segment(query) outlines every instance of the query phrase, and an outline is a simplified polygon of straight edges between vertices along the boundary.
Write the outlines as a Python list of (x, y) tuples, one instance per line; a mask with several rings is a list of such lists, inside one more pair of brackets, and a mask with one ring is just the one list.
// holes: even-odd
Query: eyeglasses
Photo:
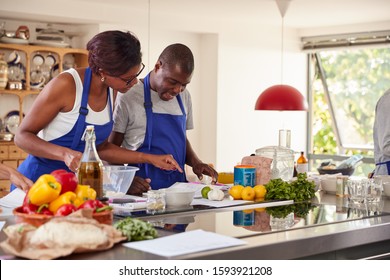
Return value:
[(132, 81), (138, 77), (142, 72), (144, 70), (145, 66), (142, 62), (141, 65), (142, 65), (140, 71), (133, 77), (129, 79), (124, 79), (120, 77), (116, 77), (118, 78), (126, 83), (126, 86), (130, 85)]

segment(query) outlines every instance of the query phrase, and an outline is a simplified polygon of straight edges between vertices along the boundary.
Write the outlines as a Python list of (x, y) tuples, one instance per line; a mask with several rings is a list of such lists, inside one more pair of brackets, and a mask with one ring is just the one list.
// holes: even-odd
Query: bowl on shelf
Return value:
[(111, 196), (110, 194), (117, 193), (115, 194), (121, 193), (124, 195), (126, 194), (134, 178), (136, 172), (140, 168), (132, 166), (114, 165), (107, 165), (103, 167), (104, 172), (103, 175), (103, 189), (107, 196)]
[(320, 167), (316, 169), (321, 175), (324, 174), (336, 174), (341, 173), (342, 175), (346, 175), (350, 176), (354, 173), (355, 169), (354, 167), (342, 168), (341, 169), (333, 168)]
[(165, 190), (166, 207), (178, 207), (189, 206), (191, 203), (193, 199), (195, 194), (195, 190), (176, 188), (169, 188)]

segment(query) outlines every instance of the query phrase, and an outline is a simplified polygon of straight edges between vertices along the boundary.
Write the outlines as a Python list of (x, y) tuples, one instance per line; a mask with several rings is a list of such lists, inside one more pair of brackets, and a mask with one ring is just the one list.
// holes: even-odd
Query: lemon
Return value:
[(242, 185), (236, 185), (232, 186), (229, 190), (229, 194), (233, 197), (233, 199), (237, 200), (241, 199), (241, 193), (244, 188)]
[(253, 187), (253, 188), (255, 192), (255, 198), (257, 199), (264, 198), (266, 194), (266, 189), (264, 185), (257, 185)]
[(208, 193), (209, 193), (211, 189), (210, 186), (206, 186), (202, 188), (201, 193), (202, 197), (207, 199), (208, 197)]
[(244, 188), (241, 193), (241, 198), (244, 200), (254, 200), (255, 196), (255, 190), (250, 186), (248, 186)]

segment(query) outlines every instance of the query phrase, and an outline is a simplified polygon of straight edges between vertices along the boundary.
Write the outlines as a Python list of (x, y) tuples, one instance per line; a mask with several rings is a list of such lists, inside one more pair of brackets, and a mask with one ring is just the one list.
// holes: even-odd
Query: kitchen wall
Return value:
[[(71, 1), (58, 0), (55, 4), (50, 1), (37, 1), (46, 4), (37, 6), (26, 0), (3, 0), (0, 11), (17, 11), (20, 18), (20, 24), (24, 24), (23, 14), (40, 22), (58, 22), (77, 23), (76, 30), (84, 31), (79, 43), (83, 47), (91, 36), (100, 31), (111, 29), (127, 29), (135, 32), (142, 42), (144, 61), (150, 70), (162, 49), (170, 43), (179, 42), (185, 43), (193, 50), (196, 60), (196, 70), (191, 83), (188, 87), (192, 94), (195, 120), (195, 129), (187, 134), (191, 142), (201, 159), (216, 166), (219, 171), (232, 171), (234, 166), (244, 156), (254, 153), (257, 148), (278, 144), (278, 130), (284, 127), (292, 130), (292, 148), (297, 151), (306, 150), (306, 132), (307, 112), (288, 112), (254, 111), (254, 105), (259, 94), (268, 87), (282, 82), (294, 86), (306, 96), (307, 88), (307, 55), (300, 50), (300, 36), (316, 35), (316, 29), (305, 31), (295, 29), (285, 28), (284, 39), (283, 65), (281, 65), (281, 31), (279, 19), (261, 26), (231, 24), (224, 26), (212, 26), (208, 32), (196, 30), (197, 21), (193, 21), (193, 29), (184, 31), (179, 20), (176, 28), (166, 28), (164, 22), (176, 20), (174, 18), (152, 17), (148, 22), (148, 2), (144, 1), (134, 9), (126, 5), (126, 1), (122, 1), (122, 7), (99, 2)], [(271, 11), (261, 11), (265, 13), (271, 12), (278, 16), (273, 5)], [(350, 32), (355, 28), (348, 27)], [(283, 80), (281, 71), (283, 67)]]

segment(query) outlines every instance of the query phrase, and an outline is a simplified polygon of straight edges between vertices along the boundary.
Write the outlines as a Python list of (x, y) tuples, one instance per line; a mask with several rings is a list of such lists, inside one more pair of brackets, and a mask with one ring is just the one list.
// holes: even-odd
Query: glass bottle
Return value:
[(90, 185), (96, 192), (98, 198), (103, 198), (103, 165), (98, 155), (95, 142), (96, 138), (93, 125), (88, 125), (84, 133), (82, 140), (86, 141), (85, 149), (83, 153), (78, 171), (78, 183), (84, 185)]
[(0, 53), (0, 89), (5, 89), (7, 85), (8, 79), (8, 66), (7, 62), (4, 59), (4, 53)]
[(307, 173), (308, 171), (308, 161), (306, 157), (305, 156), (303, 151), (302, 150), (300, 156), (297, 160), (297, 167), (296, 167), (298, 175), (300, 173)]

